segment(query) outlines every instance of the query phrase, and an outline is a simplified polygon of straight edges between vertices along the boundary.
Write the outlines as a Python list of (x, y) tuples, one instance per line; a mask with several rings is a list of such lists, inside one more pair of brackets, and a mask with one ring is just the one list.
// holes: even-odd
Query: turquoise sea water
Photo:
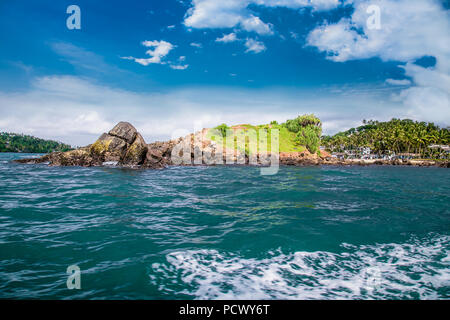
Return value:
[[(134, 170), (115, 168), (52, 167), (11, 163), (12, 159), (31, 155), (0, 153), (0, 298), (67, 299), (377, 299), (450, 299), (450, 170), (441, 168), (383, 167), (282, 167), (276, 176), (261, 176), (258, 167), (174, 167), (163, 170)], [(81, 290), (69, 290), (66, 285), (68, 265), (78, 265), (81, 270)]]

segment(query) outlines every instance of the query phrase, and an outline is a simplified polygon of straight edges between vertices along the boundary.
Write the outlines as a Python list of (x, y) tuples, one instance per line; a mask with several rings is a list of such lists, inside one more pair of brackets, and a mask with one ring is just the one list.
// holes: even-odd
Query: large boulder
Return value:
[(124, 139), (104, 133), (103, 133), (95, 143), (90, 146), (90, 152), (93, 158), (102, 161), (119, 161), (123, 158), (124, 154), (127, 149), (128, 145)]
[(117, 137), (122, 139), (126, 141), (127, 143), (132, 144), (136, 138), (137, 132), (136, 128), (134, 126), (127, 122), (119, 122), (113, 129), (109, 131), (109, 135)]
[(148, 145), (148, 149), (144, 163), (144, 167), (153, 168), (161, 168), (171, 164), (171, 153), (173, 148), (177, 143), (174, 141), (169, 141), (167, 142), (155, 142)]
[(148, 148), (146, 143), (144, 139), (141, 135), (142, 134), (137, 133), (134, 140), (130, 146), (127, 149), (123, 157), (120, 162), (125, 165), (139, 165), (143, 164), (144, 160), (145, 160)]
[(145, 161), (148, 148), (145, 141), (132, 125), (126, 122), (120, 122), (108, 133), (103, 133), (92, 145), (67, 152), (56, 152), (49, 154), (37, 159), (31, 159), (20, 161), (26, 163), (30, 162), (35, 163), (40, 163), (47, 162), (51, 165), (70, 166), (78, 165), (81, 166), (93, 166), (102, 165), (106, 163), (115, 163), (126, 166), (133, 166), (142, 165)]

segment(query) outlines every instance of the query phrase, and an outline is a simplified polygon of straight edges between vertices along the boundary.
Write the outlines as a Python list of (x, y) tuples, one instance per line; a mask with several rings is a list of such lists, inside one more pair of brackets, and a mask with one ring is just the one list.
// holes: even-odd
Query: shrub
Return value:
[(313, 154), (318, 152), (319, 150), (320, 140), (320, 136), (317, 132), (322, 131), (316, 127), (310, 125), (308, 126), (303, 128), (297, 133), (296, 140), (298, 143), (306, 147)]
[(306, 147), (311, 153), (315, 153), (319, 151), (320, 139), (322, 132), (322, 127), (321, 120), (312, 114), (308, 115), (303, 115), (291, 120), (287, 120), (284, 126), (290, 131), (296, 133), (296, 142)]
[(223, 124), (220, 125), (215, 128), (216, 129), (220, 131), (222, 135), (222, 137), (226, 137), (227, 133), (227, 130), (231, 130), (230, 129), (227, 125), (223, 123)]
[(321, 128), (321, 120), (313, 115), (312, 113), (311, 115), (307, 115), (299, 116), (296, 118), (291, 120), (287, 120), (285, 124), (289, 131), (296, 133), (297, 133), (304, 127), (310, 126), (314, 127)]

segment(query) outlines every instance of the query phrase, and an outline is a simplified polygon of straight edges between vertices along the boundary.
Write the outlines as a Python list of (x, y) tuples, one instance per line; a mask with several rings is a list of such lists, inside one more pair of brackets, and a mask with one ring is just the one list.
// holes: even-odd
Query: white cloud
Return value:
[(198, 48), (202, 48), (204, 46), (200, 43), (197, 43), (194, 42), (190, 43), (190, 46)]
[[(369, 29), (367, 21), (371, 14), (367, 13), (367, 8), (375, 2), (368, 0), (352, 0), (355, 10), (350, 19), (343, 19), (335, 24), (325, 24), (312, 31), (308, 37), (309, 44), (329, 53), (329, 59), (336, 61), (343, 61), (366, 58), (379, 57), (385, 61), (391, 60), (408, 61), (427, 55), (448, 54), (449, 48), (447, 44), (448, 39), (449, 15), (436, 0), (380, 0), (376, 2), (381, 11), (381, 29)], [(363, 33), (357, 32), (356, 29), (362, 29)]]
[(246, 48), (246, 53), (250, 52), (255, 53), (259, 53), (266, 50), (265, 44), (261, 42), (254, 39), (249, 38), (245, 40), (246, 39), (238, 39), (235, 33), (232, 33), (224, 35), (220, 38), (218, 38), (214, 41), (218, 42), (227, 43), (238, 41), (245, 41), (244, 44)]
[[(449, 121), (450, 80), (449, 82), (450, 66), (450, 36), (448, 32), (450, 28), (450, 13), (442, 7), (442, 2), (433, 0), (379, 0), (375, 2), (367, 0), (352, 0), (354, 11), (351, 17), (342, 19), (336, 24), (324, 24), (311, 31), (307, 39), (309, 45), (314, 46), (327, 53), (327, 58), (337, 62), (378, 57), (384, 61), (400, 61), (406, 63), (403, 67), (407, 76), (411, 77), (415, 86), (404, 90), (397, 96), (408, 108), (413, 107), (409, 114), (415, 117), (422, 117), (429, 120), (435, 117), (430, 111), (443, 116), (442, 120)], [(366, 21), (374, 13), (367, 13), (367, 6), (377, 4), (381, 10), (380, 29), (370, 29)], [(425, 68), (414, 64), (414, 61), (425, 56), (432, 56), (436, 58), (436, 63), (435, 67)]]
[[(422, 114), (417, 112), (417, 105), (406, 108), (399, 102), (387, 99), (392, 93), (396, 93), (396, 87), (358, 88), (334, 90), (327, 88), (312, 90), (267, 88), (257, 89), (246, 89), (215, 87), (199, 88), (179, 88), (164, 92), (138, 93), (97, 84), (89, 79), (69, 76), (50, 76), (35, 79), (28, 91), (13, 92), (0, 89), (0, 129), (5, 131), (29, 134), (50, 139), (55, 139), (75, 145), (86, 145), (93, 142), (100, 134), (109, 130), (119, 121), (129, 121), (142, 133), (147, 142), (169, 139), (174, 131), (181, 128), (190, 131), (194, 131), (194, 124), (200, 121), (203, 127), (212, 127), (222, 123), (232, 124), (247, 123), (257, 124), (268, 123), (273, 120), (281, 122), (305, 113), (314, 113), (322, 119), (325, 133), (332, 133), (360, 124), (361, 118), (387, 120), (393, 117), (410, 117), (417, 120), (423, 120), (418, 115), (442, 125), (449, 125), (443, 121), (449, 117), (449, 108), (442, 108), (442, 99), (438, 99), (429, 111), (423, 110)], [(426, 96), (429, 92), (411, 91), (408, 96), (414, 96), (414, 101), (420, 101), (420, 97)]]
[(266, 50), (265, 44), (261, 42), (254, 39), (247, 39), (245, 43), (245, 45), (247, 49), (245, 52), (259, 53)]
[(145, 58), (123, 57), (123, 59), (135, 60), (134, 61), (142, 65), (146, 66), (150, 64), (165, 64), (162, 60), (174, 47), (171, 43), (164, 41), (143, 41), (142, 44), (146, 47), (153, 48), (146, 51), (146, 54), (150, 56), (150, 58)]
[(170, 67), (171, 68), (175, 70), (184, 70), (188, 68), (190, 66), (186, 64), (187, 65), (175, 65), (171, 64)]
[(218, 38), (214, 41), (218, 42), (222, 42), (225, 43), (237, 41), (238, 40), (236, 34), (234, 33), (229, 33), (231, 34), (224, 35), (220, 38)]
[(273, 34), (272, 27), (273, 26), (269, 23), (265, 23), (258, 17), (252, 15), (247, 18), (246, 18), (241, 21), (241, 28), (249, 32), (255, 32), (261, 35), (269, 35)]
[(102, 56), (78, 46), (73, 45), (72, 43), (66, 42), (53, 42), (49, 44), (51, 49), (61, 57), (60, 59), (74, 66), (77, 71), (85, 73), (87, 72), (96, 73), (110, 74), (112, 73), (117, 74), (118, 72), (125, 73), (126, 71), (119, 68), (106, 63)]
[(417, 87), (412, 87), (401, 92), (399, 96), (402, 102), (410, 108), (407, 113), (407, 117), (419, 119), (422, 121), (435, 121), (447, 123), (450, 119), (450, 104), (449, 95), (443, 91), (435, 88), (436, 87), (425, 87), (415, 86)]
[(393, 85), (404, 86), (406, 86), (411, 85), (411, 81), (407, 79), (400, 79), (402, 80), (394, 79), (386, 79), (386, 83)]
[(282, 7), (294, 9), (305, 7), (310, 7), (314, 10), (328, 10), (337, 7), (341, 1), (337, 0), (240, 0), (192, 0), (192, 6), (188, 11), (185, 18), (184, 23), (187, 27), (200, 28), (232, 28), (238, 26), (244, 30), (251, 32), (255, 32), (261, 35), (268, 35), (273, 34), (273, 26), (269, 23), (265, 23), (248, 8), (251, 5), (256, 5), (270, 7)]

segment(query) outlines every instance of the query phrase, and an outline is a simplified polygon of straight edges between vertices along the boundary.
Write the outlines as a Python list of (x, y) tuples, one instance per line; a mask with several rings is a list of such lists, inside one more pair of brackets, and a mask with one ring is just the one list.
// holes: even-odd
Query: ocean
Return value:
[[(382, 166), (360, 167), (281, 167), (277, 175), (261, 176), (259, 168), (238, 166), (210, 167), (172, 167), (162, 170), (138, 170), (102, 167), (88, 168), (17, 164), (10, 161), (30, 154), (1, 153), (0, 161), (0, 298), (27, 299), (450, 299), (450, 170), (441, 168)], [(79, 267), (80, 289), (68, 289), (68, 266)]]

